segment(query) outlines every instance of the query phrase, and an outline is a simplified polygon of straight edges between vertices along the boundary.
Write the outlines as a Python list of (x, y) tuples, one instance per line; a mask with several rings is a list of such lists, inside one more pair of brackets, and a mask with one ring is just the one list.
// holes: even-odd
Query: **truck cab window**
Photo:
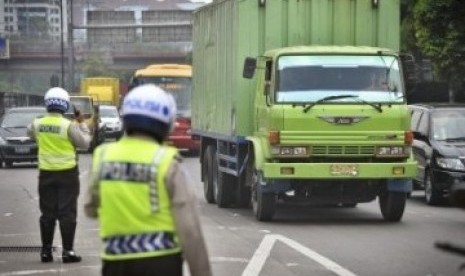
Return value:
[[(397, 61), (394, 57), (386, 56), (381, 59), (379, 56), (283, 56), (278, 59), (278, 77), (277, 101), (284, 103), (301, 103), (314, 102), (324, 97), (346, 94), (354, 95), (363, 100), (370, 102), (399, 102), (403, 99), (398, 94), (403, 92), (399, 90), (401, 79)], [(347, 98), (340, 101), (347, 101)]]

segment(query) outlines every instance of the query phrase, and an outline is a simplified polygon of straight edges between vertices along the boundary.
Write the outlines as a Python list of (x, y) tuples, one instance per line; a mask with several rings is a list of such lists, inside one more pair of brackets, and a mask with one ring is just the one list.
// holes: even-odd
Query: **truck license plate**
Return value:
[(357, 176), (359, 172), (359, 169), (357, 164), (334, 164), (330, 166), (330, 171), (331, 175), (338, 176)]
[(26, 153), (29, 153), (30, 152), (30, 148), (28, 147), (15, 147), (15, 152), (18, 153), (22, 154)]

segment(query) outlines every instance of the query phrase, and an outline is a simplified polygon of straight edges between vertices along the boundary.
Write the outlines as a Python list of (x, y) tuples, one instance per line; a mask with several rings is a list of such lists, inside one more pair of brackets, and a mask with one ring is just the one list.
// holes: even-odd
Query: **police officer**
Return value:
[(172, 129), (176, 114), (176, 106), (172, 96), (155, 85), (147, 84), (136, 87), (127, 94), (123, 101), (122, 114), (125, 134), (119, 141), (100, 145), (94, 152), (88, 204), (84, 207), (89, 217), (99, 217), (100, 233), (103, 243), (101, 256), (103, 260), (102, 274), (115, 276), (124, 275), (158, 275), (171, 276), (182, 275), (183, 258), (187, 259), (191, 276), (210, 276), (211, 272), (208, 255), (195, 205), (196, 201), (191, 189), (192, 185), (190, 178), (182, 167), (180, 158), (175, 148), (163, 144)]
[(62, 240), (62, 261), (65, 263), (80, 262), (81, 258), (73, 249), (76, 228), (77, 202), (80, 187), (76, 147), (88, 149), (90, 139), (88, 127), (83, 123), (82, 115), (76, 118), (77, 122), (72, 122), (62, 116), (70, 107), (70, 101), (68, 92), (61, 88), (55, 87), (47, 91), (44, 98), (47, 114), (40, 118), (35, 119), (28, 129), (28, 134), (37, 141), (38, 149), (39, 182), (38, 189), (41, 215), (39, 220), (42, 245), (40, 256), (42, 262), (53, 262), (52, 247), (56, 222), (58, 219)]

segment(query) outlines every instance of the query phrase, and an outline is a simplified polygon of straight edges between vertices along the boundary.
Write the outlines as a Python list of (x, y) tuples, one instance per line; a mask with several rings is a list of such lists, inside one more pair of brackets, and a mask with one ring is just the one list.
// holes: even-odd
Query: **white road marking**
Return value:
[(244, 263), (248, 263), (248, 259), (244, 258), (226, 257), (211, 257), (210, 260), (212, 262), (227, 262)]
[(25, 275), (34, 275), (48, 273), (60, 273), (64, 272), (64, 270), (58, 269), (59, 270), (53, 269), (49, 269), (51, 270), (31, 270), (17, 271), (2, 273), (1, 272), (0, 276), (8, 276)]
[(290, 247), (311, 259), (317, 262), (329, 270), (340, 276), (357, 276), (353, 273), (327, 258), (310, 249), (291, 239), (281, 235), (273, 234), (269, 234), (264, 237), (261, 243), (255, 252), (249, 263), (244, 271), (243, 270), (242, 276), (258, 276), (263, 267), (266, 260), (268, 258), (275, 243), (278, 240), (286, 244)]
[(60, 275), (64, 275), (67, 271), (68, 272), (75, 270), (91, 269), (92, 270), (100, 270), (102, 266), (98, 265), (94, 265), (96, 266), (81, 266), (74, 268), (66, 270), (67, 269), (58, 269), (38, 270), (31, 270), (15, 271), (0, 273), (0, 276), (13, 276), (32, 275), (36, 275), (40, 274), (51, 273)]

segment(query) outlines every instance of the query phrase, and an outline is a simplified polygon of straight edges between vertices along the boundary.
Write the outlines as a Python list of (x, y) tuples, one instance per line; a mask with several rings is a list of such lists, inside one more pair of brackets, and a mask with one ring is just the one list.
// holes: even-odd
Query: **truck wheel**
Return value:
[(435, 187), (433, 178), (430, 171), (428, 169), (425, 174), (424, 185), (425, 183), (425, 200), (428, 205), (439, 205), (443, 203), (444, 199), (442, 194), (440, 190), (439, 190)]
[(406, 203), (407, 198), (406, 193), (402, 192), (394, 192), (388, 191), (384, 193), (379, 195), (379, 204), (381, 212), (383, 217), (386, 221), (395, 222), (400, 221), (403, 215)]
[(236, 203), (237, 207), (242, 208), (246, 208), (250, 207), (251, 200), (251, 188), (244, 183), (241, 178), (240, 184), (239, 182), (238, 184), (236, 194)]
[(233, 200), (233, 193), (235, 185), (236, 177), (233, 176), (223, 172), (219, 172), (217, 169), (218, 173), (218, 177), (216, 195), (216, 202), (219, 208), (225, 208), (230, 206)]
[(253, 172), (254, 167), (253, 166), (253, 155), (252, 157), (248, 162), (245, 169), (240, 177), (237, 187), (236, 194), (236, 203), (237, 207), (242, 208), (246, 208), (250, 207), (251, 203), (251, 191)]
[(253, 172), (252, 181), (251, 201), (255, 217), (260, 221), (271, 221), (275, 212), (275, 207), (276, 203), (275, 194), (273, 193), (265, 193), (261, 190), (259, 182), (259, 177), (256, 169), (254, 168)]
[(204, 154), (202, 162), (202, 167), (204, 179), (203, 184), (204, 192), (204, 196), (207, 202), (210, 203), (215, 203), (215, 193), (214, 189), (217, 185), (213, 183), (216, 181), (216, 171), (214, 174), (214, 168), (217, 165), (213, 165), (213, 160), (215, 152), (214, 151), (214, 147), (212, 146), (208, 146)]

